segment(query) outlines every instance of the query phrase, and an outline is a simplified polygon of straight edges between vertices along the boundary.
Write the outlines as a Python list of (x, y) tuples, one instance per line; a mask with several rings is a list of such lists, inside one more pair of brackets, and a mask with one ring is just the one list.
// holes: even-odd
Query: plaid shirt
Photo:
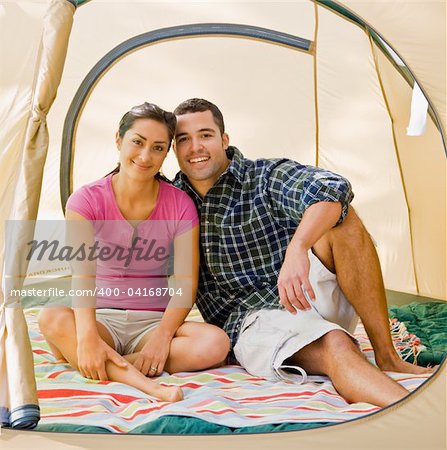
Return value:
[(196, 204), (200, 217), (201, 244), (200, 249), (201, 257), (199, 287), (196, 301), (199, 310), (206, 321), (224, 329), (230, 337), (233, 347), (237, 340), (242, 322), (247, 312), (260, 309), (280, 309), (277, 281), (287, 247), (301, 220), (304, 212), (310, 205), (322, 201), (342, 202), (342, 212), (339, 222), (344, 219), (353, 196), (350, 184), (346, 179), (331, 172), (310, 166), (305, 166), (289, 159), (262, 159), (253, 161), (245, 159), (237, 148), (229, 147), (229, 157), (233, 153), (230, 165), (203, 199), (194, 190), (183, 173), (178, 173), (174, 184), (188, 193)]

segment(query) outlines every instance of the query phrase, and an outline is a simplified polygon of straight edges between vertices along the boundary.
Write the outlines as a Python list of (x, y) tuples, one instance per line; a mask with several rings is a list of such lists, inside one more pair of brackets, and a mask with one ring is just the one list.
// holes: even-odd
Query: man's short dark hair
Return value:
[(211, 111), (215, 122), (219, 129), (222, 135), (225, 131), (224, 121), (222, 113), (217, 106), (210, 102), (204, 99), (192, 98), (185, 101), (179, 104), (173, 112), (176, 116), (180, 116), (185, 114), (192, 113), (200, 112)]

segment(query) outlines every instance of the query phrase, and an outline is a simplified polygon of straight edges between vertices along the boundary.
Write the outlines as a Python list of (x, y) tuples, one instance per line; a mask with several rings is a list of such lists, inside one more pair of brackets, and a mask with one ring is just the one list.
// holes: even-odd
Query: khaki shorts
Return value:
[(122, 355), (134, 353), (136, 347), (140, 341), (148, 332), (152, 331), (159, 325), (164, 312), (154, 311), (126, 310), (100, 308), (96, 310), (96, 321), (104, 325), (112, 337), (114, 342), (116, 351)]
[[(316, 301), (309, 301), (313, 309), (306, 311), (298, 310), (296, 316), (283, 309), (273, 310), (257, 310), (247, 315), (242, 324), (240, 334), (234, 349), (234, 353), (238, 361), (250, 374), (272, 380), (291, 380), (297, 382), (306, 382), (307, 374), (301, 367), (284, 365), (284, 361), (307, 345), (333, 330), (343, 330), (355, 340), (352, 335), (358, 322), (358, 316), (341, 291), (334, 274), (328, 270), (310, 250), (309, 254), (310, 264), (309, 279), (316, 296)], [(286, 369), (294, 369), (301, 375), (291, 375)]]

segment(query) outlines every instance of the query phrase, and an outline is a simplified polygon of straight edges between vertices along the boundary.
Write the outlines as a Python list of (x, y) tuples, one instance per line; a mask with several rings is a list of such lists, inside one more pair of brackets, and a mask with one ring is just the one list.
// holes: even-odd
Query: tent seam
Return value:
[(398, 166), (406, 205), (407, 209), (408, 225), (410, 237), (413, 272), (414, 279), (417, 293), (420, 293), (415, 261), (414, 246), (414, 239), (412, 225), (411, 214), (406, 186), (403, 173), (401, 160), (399, 156), (394, 120), (391, 111), (378, 66), (377, 55), (372, 40), (371, 34), (367, 32), (368, 38), (371, 47), (371, 51), (373, 56), (374, 66), (387, 111), (391, 121), (391, 126), (393, 141), (394, 151)]
[[(362, 23), (359, 22), (343, 14), (339, 11), (324, 3), (322, 3), (318, 0), (313, 0), (315, 3), (341, 18), (343, 20), (349, 21), (352, 24), (359, 27), (365, 31), (367, 26), (366, 22)], [(357, 15), (351, 12), (353, 11), (349, 11), (353, 14), (351, 15)], [(348, 9), (345, 5), (344, 8)]]
[(319, 25), (318, 6), (316, 2), (314, 2), (315, 19), (315, 23), (313, 44), (313, 48), (314, 52), (313, 55), (314, 77), (314, 92), (315, 126), (316, 130), (315, 135), (316, 143), (315, 166), (318, 167), (319, 165), (319, 150), (320, 146), (319, 131), (319, 121), (318, 98), (318, 93), (317, 60), (317, 43), (318, 31)]

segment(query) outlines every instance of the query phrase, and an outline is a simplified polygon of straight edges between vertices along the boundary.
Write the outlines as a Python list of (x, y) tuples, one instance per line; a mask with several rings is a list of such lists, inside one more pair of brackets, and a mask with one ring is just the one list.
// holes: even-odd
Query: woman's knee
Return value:
[(226, 333), (221, 329), (215, 326), (207, 324), (204, 324), (195, 334), (194, 345), (191, 350), (194, 356), (207, 367), (215, 366), (221, 363), (226, 359), (230, 349), (230, 341)]
[(62, 335), (66, 332), (67, 326), (67, 321), (72, 320), (73, 314), (71, 308), (65, 307), (59, 307), (57, 308), (51, 307), (41, 309), (38, 319), (38, 324), (41, 332), (46, 336)]

